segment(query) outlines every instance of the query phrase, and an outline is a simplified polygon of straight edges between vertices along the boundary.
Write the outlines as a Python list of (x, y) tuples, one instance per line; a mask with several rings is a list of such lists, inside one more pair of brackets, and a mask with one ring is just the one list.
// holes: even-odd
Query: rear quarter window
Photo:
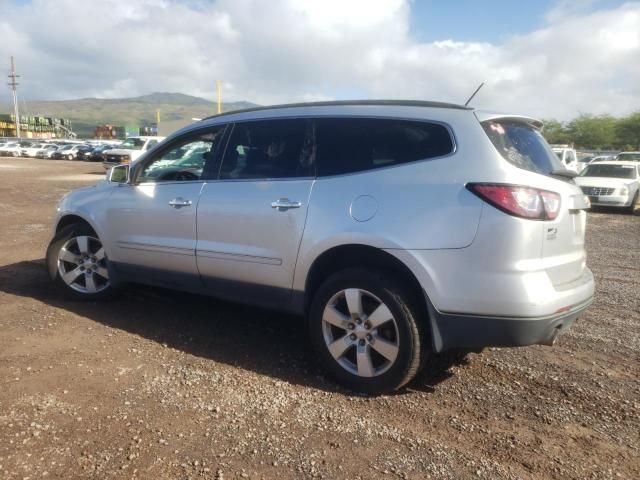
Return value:
[(443, 156), (454, 152), (454, 143), (449, 131), (444, 125), (428, 122), (385, 119), (339, 118), (324, 118), (316, 120), (317, 167), (319, 176), (337, 175), (375, 169)]
[(483, 129), (495, 147), (505, 160), (520, 168), (534, 172), (547, 175), (554, 170), (559, 170), (564, 168), (560, 159), (552, 150), (540, 132), (531, 126), (523, 123), (510, 121), (499, 121), (482, 121)]

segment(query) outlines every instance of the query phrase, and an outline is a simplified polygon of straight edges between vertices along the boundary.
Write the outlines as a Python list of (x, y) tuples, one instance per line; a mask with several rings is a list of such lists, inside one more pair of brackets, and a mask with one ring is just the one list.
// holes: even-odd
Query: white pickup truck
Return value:
[(577, 172), (581, 170), (580, 166), (578, 162), (576, 150), (571, 148), (567, 145), (552, 145), (552, 150), (558, 157), (561, 161), (565, 169), (570, 170)]
[(103, 164), (105, 171), (116, 165), (127, 164), (135, 160), (145, 152), (164, 139), (166, 137), (156, 136), (131, 136), (116, 148), (104, 151), (103, 154), (105, 160)]

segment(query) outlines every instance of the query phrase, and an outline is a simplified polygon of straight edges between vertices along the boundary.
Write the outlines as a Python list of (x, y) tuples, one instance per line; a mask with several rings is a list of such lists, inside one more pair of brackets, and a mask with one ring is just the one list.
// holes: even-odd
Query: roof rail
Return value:
[(270, 110), (305, 107), (343, 106), (401, 106), (420, 107), (443, 108), (465, 110), (473, 110), (473, 107), (467, 107), (462, 105), (442, 102), (414, 100), (345, 100), (341, 101), (326, 101), (316, 102), (296, 103), (267, 106), (262, 106), (224, 112), (201, 119), (205, 120), (233, 114)]

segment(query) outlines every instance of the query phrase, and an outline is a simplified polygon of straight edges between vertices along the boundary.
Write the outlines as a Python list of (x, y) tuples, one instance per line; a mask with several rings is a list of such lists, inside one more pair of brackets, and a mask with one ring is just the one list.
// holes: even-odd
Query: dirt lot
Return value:
[(0, 158), (0, 479), (71, 478), (396, 478), (577, 479), (640, 478), (640, 217), (612, 212), (590, 213), (588, 232), (589, 263), (598, 281), (596, 301), (585, 316), (552, 348), (540, 346), (508, 350), (492, 349), (465, 357), (448, 355), (437, 358), (421, 376), (400, 394), (375, 398), (360, 397), (341, 390), (324, 378), (310, 357), (300, 319), (205, 298), (136, 286), (115, 301), (103, 304), (63, 302), (52, 290), (44, 270), (43, 257), (55, 202), (69, 189), (97, 181), (103, 172), (99, 164)]

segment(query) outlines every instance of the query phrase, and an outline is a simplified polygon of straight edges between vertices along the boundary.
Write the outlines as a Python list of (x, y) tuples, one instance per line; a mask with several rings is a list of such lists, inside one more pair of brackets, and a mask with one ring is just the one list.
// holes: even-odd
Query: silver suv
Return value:
[(523, 116), (491, 114), (456, 105), (413, 101), (363, 101), (287, 105), (234, 112), (205, 119), (172, 135), (128, 166), (117, 166), (109, 172), (109, 180), (68, 194), (59, 204), (47, 256), (48, 272), (61, 289), (75, 298), (105, 298), (126, 281), (190, 291), (304, 315), (316, 355), (331, 375), (350, 389), (371, 393), (395, 390), (410, 381), (431, 354), (451, 349), (479, 350), (487, 346), (549, 345), (590, 305), (595, 281), (587, 266), (584, 245), (586, 211), (590, 204), (540, 134), (541, 122)]

